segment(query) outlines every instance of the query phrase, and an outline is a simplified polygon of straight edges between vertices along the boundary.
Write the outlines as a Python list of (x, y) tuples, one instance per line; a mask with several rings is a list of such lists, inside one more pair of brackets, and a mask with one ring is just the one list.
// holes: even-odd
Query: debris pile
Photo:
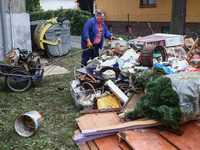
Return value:
[(32, 68), (40, 68), (41, 66), (40, 61), (40, 57), (38, 56), (34, 56), (32, 52), (30, 52), (26, 49), (12, 48), (8, 53), (5, 59), (4, 58), (4, 62), (10, 65), (15, 66), (22, 66), (26, 68), (28, 70), (30, 70)]
[[(73, 139), (80, 149), (116, 149), (181, 149), (184, 147), (179, 142), (191, 134), (189, 129), (194, 127), (195, 132), (200, 132), (200, 127), (193, 121), (200, 118), (199, 86), (200, 82), (199, 73), (200, 62), (199, 57), (200, 48), (197, 43), (199, 39), (195, 40), (178, 35), (162, 34), (154, 34), (149, 36), (143, 37), (128, 41), (118, 40), (108, 42), (102, 54), (100, 59), (96, 58), (88, 62), (88, 66), (83, 67), (78, 69), (74, 69), (75, 79), (71, 83), (71, 93), (78, 109), (82, 110), (79, 114), (85, 114), (76, 120), (80, 130), (76, 131)], [(171, 138), (175, 137), (174, 133), (180, 135), (175, 142), (171, 142)], [(184, 142), (185, 146), (191, 146), (190, 142)]]

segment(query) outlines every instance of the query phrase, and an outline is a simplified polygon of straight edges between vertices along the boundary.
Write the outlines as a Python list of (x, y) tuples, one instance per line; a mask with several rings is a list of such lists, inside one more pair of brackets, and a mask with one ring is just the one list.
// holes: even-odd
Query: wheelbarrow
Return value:
[(29, 89), (32, 83), (32, 80), (37, 80), (41, 81), (43, 76), (44, 70), (45, 69), (39, 68), (31, 68), (28, 72), (27, 69), (23, 66), (16, 66), (10, 65), (4, 62), (0, 62), (0, 77), (5, 77), (5, 83), (8, 88), (9, 89), (14, 92), (23, 92)]

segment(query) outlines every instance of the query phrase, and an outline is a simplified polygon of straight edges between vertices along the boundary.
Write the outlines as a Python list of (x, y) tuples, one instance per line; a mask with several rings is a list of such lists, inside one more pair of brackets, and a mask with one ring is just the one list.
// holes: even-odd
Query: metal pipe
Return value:
[(1, 17), (2, 29), (3, 43), (4, 48), (3, 46), (4, 50), (4, 57), (6, 57), (6, 54), (8, 50), (7, 38), (7, 34), (6, 21), (5, 13), (4, 4), (4, 0), (0, 0), (1, 12)]
[(13, 20), (12, 13), (13, 15), (12, 10), (12, 5), (11, 0), (10, 0), (9, 5), (10, 21), (11, 35), (12, 46), (11, 46), (13, 49), (14, 45), (14, 32), (12, 31), (14, 31), (13, 27), (14, 29), (13, 24)]

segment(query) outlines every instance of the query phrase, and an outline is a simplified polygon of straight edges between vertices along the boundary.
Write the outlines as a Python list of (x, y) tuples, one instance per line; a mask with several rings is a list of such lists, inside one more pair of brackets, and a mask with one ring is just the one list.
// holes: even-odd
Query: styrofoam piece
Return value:
[(115, 48), (118, 44), (119, 45), (123, 46), (128, 47), (128, 42), (124, 40), (112, 40), (111, 43), (111, 48)]
[(105, 82), (105, 85), (109, 87), (110, 89), (122, 102), (126, 103), (128, 101), (128, 97), (114, 84), (111, 80), (107, 80), (109, 81)]

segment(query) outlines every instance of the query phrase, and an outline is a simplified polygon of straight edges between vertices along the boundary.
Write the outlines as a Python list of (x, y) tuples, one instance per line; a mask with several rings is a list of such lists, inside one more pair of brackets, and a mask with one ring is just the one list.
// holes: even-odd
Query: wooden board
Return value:
[(122, 112), (129, 112), (133, 110), (135, 110), (133, 109), (137, 107), (137, 103), (140, 102), (140, 95), (142, 94), (135, 94), (131, 96), (127, 102), (128, 103), (125, 103), (122, 109)]
[(200, 126), (198, 126), (195, 122), (191, 121), (193, 122), (189, 122), (181, 125), (179, 126), (181, 127), (177, 128), (184, 131), (184, 134), (181, 136), (176, 135), (172, 133), (165, 131), (160, 132), (160, 136), (161, 135), (165, 138), (170, 142), (180, 149), (185, 150), (200, 150)]
[[(77, 146), (78, 146), (80, 150), (90, 150), (90, 148), (88, 144), (86, 143), (88, 142), (81, 142), (83, 143), (78, 143)], [(75, 131), (74, 134), (76, 135), (80, 133), (81, 133), (79, 129)], [(72, 138), (73, 140), (73, 137)]]
[(107, 126), (97, 128), (97, 131), (100, 131), (113, 130), (125, 128), (137, 126), (144, 126), (149, 127), (154, 126), (162, 124), (157, 121), (152, 119), (152, 120), (139, 121), (135, 120), (137, 121), (133, 121), (122, 124)]
[(76, 119), (76, 121), (81, 131), (83, 130), (97, 128), (101, 127), (108, 126), (115, 123), (120, 121), (119, 116), (114, 112), (109, 112), (105, 113), (101, 113), (89, 114), (82, 116), (81, 117)]
[[(80, 117), (76, 119), (76, 121), (80, 129), (83, 130), (92, 128), (96, 128), (106, 126), (114, 123), (119, 122), (120, 119), (119, 118), (117, 114), (118, 113), (112, 112), (108, 112), (104, 113), (98, 113), (88, 114)], [(98, 148), (95, 143), (94, 141), (88, 141), (87, 143), (89, 146), (91, 150), (98, 150)]]
[(99, 149), (93, 140), (92, 141), (88, 141), (87, 144), (89, 145), (90, 149), (91, 150), (99, 150)]
[(200, 120), (196, 120), (195, 123), (200, 126)]
[[(159, 132), (161, 131), (157, 130), (149, 129), (149, 131), (144, 128), (144, 131), (140, 131), (128, 130), (123, 131), (123, 132), (125, 136), (125, 141), (129, 144), (132, 149), (139, 150), (177, 150), (177, 148), (176, 148), (163, 138), (159, 135)], [(144, 132), (145, 130), (147, 131), (145, 132)]]
[(119, 147), (123, 150), (132, 150), (132, 148), (125, 142), (121, 143), (120, 142)]
[[(105, 137), (98, 139), (96, 139), (94, 140), (97, 146), (100, 150), (121, 150), (120, 146), (119, 145), (123, 143), (123, 145), (126, 145), (126, 142), (122, 140), (120, 142), (119, 139), (118, 135), (114, 134), (116, 135), (113, 135)], [(131, 148), (127, 146), (127, 147), (124, 146), (125, 149), (123, 150), (131, 150)]]

